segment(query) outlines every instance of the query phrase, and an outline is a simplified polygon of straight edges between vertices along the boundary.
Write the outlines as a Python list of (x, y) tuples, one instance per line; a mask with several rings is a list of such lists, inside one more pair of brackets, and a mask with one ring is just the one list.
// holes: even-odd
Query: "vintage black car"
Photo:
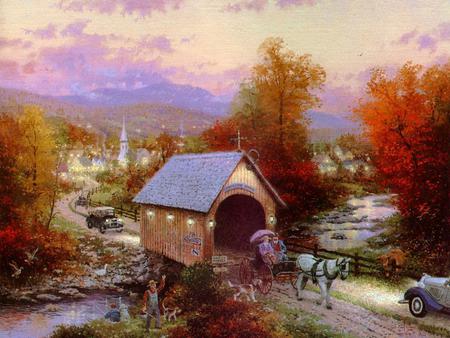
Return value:
[(86, 207), (88, 205), (88, 201), (86, 197), (84, 196), (79, 196), (75, 202), (75, 207), (79, 206), (83, 206)]
[(409, 304), (409, 309), (412, 315), (416, 317), (424, 317), (429, 312), (441, 312), (450, 314), (450, 278), (440, 277), (434, 277), (424, 274), (415, 287), (408, 289), (405, 294), (403, 299), (398, 302), (402, 304)]
[(99, 232), (102, 233), (109, 229), (114, 229), (118, 232), (123, 231), (124, 223), (122, 219), (115, 216), (114, 208), (110, 207), (99, 207), (93, 208), (88, 210), (88, 215), (86, 218), (87, 228), (98, 228)]

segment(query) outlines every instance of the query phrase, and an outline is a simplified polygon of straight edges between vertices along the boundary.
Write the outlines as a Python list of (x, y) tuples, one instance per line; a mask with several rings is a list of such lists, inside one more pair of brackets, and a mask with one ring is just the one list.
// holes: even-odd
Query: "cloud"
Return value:
[(277, 0), (277, 6), (281, 8), (286, 8), (296, 6), (314, 6), (318, 4), (319, 0)]
[(60, 0), (58, 4), (60, 8), (64, 10), (80, 12), (89, 11), (93, 11), (104, 14), (110, 15), (114, 13), (119, 12), (124, 15), (138, 15), (142, 17), (150, 16), (154, 12), (165, 12), (171, 9), (179, 9), (181, 5), (185, 0), (108, 0)]
[(407, 32), (400, 36), (398, 40), (392, 42), (393, 45), (412, 45), (416, 46), (418, 50), (427, 50), (433, 53), (437, 50), (439, 45), (443, 42), (447, 42), (450, 41), (450, 22), (443, 22), (433, 29), (420, 33), (415, 29), (411, 31)]
[(6, 48), (10, 47), (13, 48), (17, 47), (22, 48), (29, 48), (32, 46), (32, 42), (30, 41), (26, 41), (18, 38), (16, 39), (10, 39), (2, 37), (0, 37), (0, 48)]
[(56, 31), (56, 26), (51, 23), (46, 26), (46, 27), (34, 30), (32, 30), (26, 29), (24, 33), (32, 35), (35, 37), (42, 39), (52, 39), (56, 38), (57, 30)]
[(404, 33), (397, 41), (393, 42), (393, 44), (405, 45), (410, 43), (411, 40), (416, 37), (418, 33), (417, 29), (416, 29), (409, 32)]
[(417, 41), (419, 48), (419, 50), (427, 49), (430, 50), (431, 53), (435, 52), (437, 48), (437, 40), (429, 34), (424, 34), (419, 37), (418, 37)]
[(91, 21), (92, 20), (79, 20), (68, 25), (61, 31), (61, 35), (65, 37), (66, 36), (70, 36), (75, 37), (80, 36), (83, 34), (86, 27)]
[(258, 12), (259, 12), (265, 9), (268, 3), (268, 0), (242, 0), (237, 2), (229, 3), (225, 6), (223, 10), (227, 12), (236, 13), (240, 12), (244, 10), (252, 10)]
[(171, 42), (167, 37), (163, 35), (155, 36), (145, 35), (139, 42), (137, 47), (140, 49), (155, 49), (165, 53), (172, 53), (174, 50), (172, 46)]

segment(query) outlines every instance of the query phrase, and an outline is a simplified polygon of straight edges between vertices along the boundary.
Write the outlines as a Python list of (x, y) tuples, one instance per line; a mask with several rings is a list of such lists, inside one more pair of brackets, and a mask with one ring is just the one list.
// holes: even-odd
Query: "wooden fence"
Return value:
[[(357, 253), (353, 255), (336, 251), (328, 250), (320, 248), (318, 244), (311, 246), (305, 246), (301, 240), (289, 239), (286, 241), (286, 245), (289, 251), (297, 253), (311, 253), (318, 257), (326, 259), (334, 259), (337, 257), (346, 257), (351, 259), (351, 271), (356, 275), (367, 274), (365, 275), (384, 274), (385, 270), (378, 260), (361, 256)], [(405, 269), (404, 267), (400, 267), (400, 272), (396, 275), (417, 279), (422, 275), (418, 270)], [(397, 267), (392, 265), (394, 275)]]
[[(128, 218), (136, 222), (140, 221), (140, 213), (138, 209), (127, 209), (123, 208), (123, 204), (119, 206), (113, 206), (117, 215)], [(110, 206), (100, 202), (94, 201), (91, 198), (92, 195), (97, 192), (101, 190), (97, 187), (89, 191), (87, 195), (88, 203), (89, 207), (95, 207)]]

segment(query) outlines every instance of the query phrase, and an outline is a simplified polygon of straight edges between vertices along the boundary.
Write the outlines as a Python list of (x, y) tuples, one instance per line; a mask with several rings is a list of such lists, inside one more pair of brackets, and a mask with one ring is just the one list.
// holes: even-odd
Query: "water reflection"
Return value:
[[(10, 305), (0, 304), (0, 337), (21, 338), (39, 338), (48, 336), (54, 329), (58, 325), (64, 324), (69, 325), (79, 325), (94, 319), (102, 318), (106, 312), (107, 304), (111, 302), (119, 302), (118, 296), (114, 294), (100, 293), (88, 295), (85, 299), (74, 301), (57, 303), (54, 311), (49, 311), (45, 305), (35, 305), (31, 306), (17, 305)], [(128, 305), (130, 304), (128, 297), (121, 297), (120, 301)]]
[[(367, 244), (367, 239), (381, 233), (384, 229), (377, 229), (374, 225), (381, 220), (394, 214), (397, 210), (388, 202), (392, 195), (382, 194), (378, 195), (372, 195), (360, 198), (352, 198), (347, 202), (350, 206), (359, 207), (350, 214), (362, 221), (358, 223), (347, 222), (340, 224), (329, 223), (327, 222), (317, 225), (317, 229), (322, 232), (319, 236), (320, 243), (323, 248), (330, 250), (337, 250), (345, 248), (353, 248), (362, 246)], [(344, 239), (332, 239), (337, 233), (344, 235)]]

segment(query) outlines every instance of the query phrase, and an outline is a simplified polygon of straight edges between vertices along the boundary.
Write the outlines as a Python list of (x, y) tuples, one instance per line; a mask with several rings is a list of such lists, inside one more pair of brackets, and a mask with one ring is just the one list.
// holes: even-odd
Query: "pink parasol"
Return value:
[(255, 232), (250, 238), (250, 243), (253, 243), (261, 239), (262, 237), (267, 236), (271, 237), (275, 236), (275, 233), (273, 231), (265, 229), (263, 229)]

